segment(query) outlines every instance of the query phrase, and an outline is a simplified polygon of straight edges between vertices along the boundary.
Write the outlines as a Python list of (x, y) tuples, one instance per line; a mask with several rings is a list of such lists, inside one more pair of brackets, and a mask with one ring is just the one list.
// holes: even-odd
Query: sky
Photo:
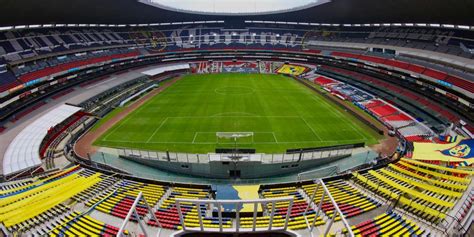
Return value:
[(152, 2), (165, 5), (166, 6), (179, 9), (203, 12), (224, 13), (250, 13), (274, 11), (289, 9), (319, 2), (326, 2), (328, 1), (316, 0), (151, 0)]

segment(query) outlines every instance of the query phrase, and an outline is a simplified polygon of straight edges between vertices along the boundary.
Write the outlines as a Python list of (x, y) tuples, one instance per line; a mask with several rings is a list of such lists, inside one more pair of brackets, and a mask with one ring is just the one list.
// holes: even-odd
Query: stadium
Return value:
[(17, 0), (0, 2), (0, 236), (169, 236), (178, 237), (417, 236), (473, 236), (474, 167), (474, 1), (410, 0), (387, 1), (365, 0), (67, 0)]

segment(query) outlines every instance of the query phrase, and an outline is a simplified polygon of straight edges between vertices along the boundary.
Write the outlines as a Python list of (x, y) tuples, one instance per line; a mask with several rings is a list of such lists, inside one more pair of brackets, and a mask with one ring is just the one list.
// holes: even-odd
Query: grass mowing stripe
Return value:
[(101, 146), (135, 148), (139, 149), (184, 152), (196, 152), (203, 153), (212, 152), (217, 148), (228, 148), (230, 143), (217, 143), (215, 132), (254, 132), (253, 143), (249, 143), (248, 139), (242, 139), (237, 145), (242, 148), (255, 148), (257, 152), (272, 153), (284, 152), (288, 149), (324, 146), (363, 142), (373, 144), (377, 142), (377, 137), (362, 127), (361, 123), (351, 116), (347, 115), (318, 95), (294, 80), (280, 75), (248, 74), (203, 74), (186, 76), (159, 94), (149, 100), (113, 127), (93, 144)]

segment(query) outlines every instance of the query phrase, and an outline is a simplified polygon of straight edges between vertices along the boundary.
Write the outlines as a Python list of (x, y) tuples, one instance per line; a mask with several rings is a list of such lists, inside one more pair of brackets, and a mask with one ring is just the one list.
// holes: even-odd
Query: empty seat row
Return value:
[[(102, 212), (121, 218), (125, 218), (126, 216), (140, 192), (142, 192), (143, 196), (152, 209), (165, 193), (168, 188), (160, 185), (137, 182), (129, 180), (123, 180), (115, 185), (111, 191), (102, 194), (92, 199), (85, 204), (88, 206), (96, 205), (95, 209)], [(142, 199), (137, 206), (137, 212), (140, 216), (144, 216), (148, 211), (145, 203)], [(132, 220), (135, 220), (135, 216), (132, 216)]]
[[(391, 212), (387, 212), (374, 218), (360, 223), (350, 227), (355, 236), (419, 236), (424, 235), (425, 231), (421, 229), (413, 222), (395, 213)], [(347, 234), (348, 233), (347, 229), (343, 228), (342, 232)]]
[[(380, 206), (380, 203), (373, 199), (365, 195), (355, 188), (351, 186), (343, 180), (337, 180), (325, 183), (334, 200), (337, 204), (343, 215), (347, 218), (353, 217), (372, 210)], [(334, 205), (330, 201), (329, 197), (326, 194), (322, 205), (322, 210), (331, 218), (335, 211)], [(317, 189), (316, 184), (312, 184), (308, 185), (303, 185), (303, 189), (310, 198), (312, 197), (314, 192)], [(318, 206), (323, 194), (323, 188), (319, 188), (314, 196), (313, 202)], [(338, 220), (342, 217), (338, 216), (337, 215), (336, 220)]]

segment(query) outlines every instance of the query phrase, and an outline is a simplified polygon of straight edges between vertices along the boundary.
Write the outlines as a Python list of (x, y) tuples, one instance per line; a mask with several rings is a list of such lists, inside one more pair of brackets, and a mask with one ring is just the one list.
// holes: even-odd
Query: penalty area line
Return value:
[(279, 143), (276, 137), (274, 132), (272, 132), (274, 139), (277, 144)]
[(146, 143), (149, 143), (152, 138), (164, 124), (165, 124), (169, 117), (165, 117), (167, 118), (163, 120), (158, 128), (156, 128), (152, 135), (147, 139)]
[(323, 139), (321, 139), (321, 138), (315, 131), (307, 122), (304, 118), (300, 116), (301, 119), (303, 120), (307, 127), (309, 127), (315, 136), (321, 141), (323, 141)]
[(192, 144), (194, 144), (197, 136), (198, 135), (198, 131), (197, 133), (196, 131), (193, 139)]

